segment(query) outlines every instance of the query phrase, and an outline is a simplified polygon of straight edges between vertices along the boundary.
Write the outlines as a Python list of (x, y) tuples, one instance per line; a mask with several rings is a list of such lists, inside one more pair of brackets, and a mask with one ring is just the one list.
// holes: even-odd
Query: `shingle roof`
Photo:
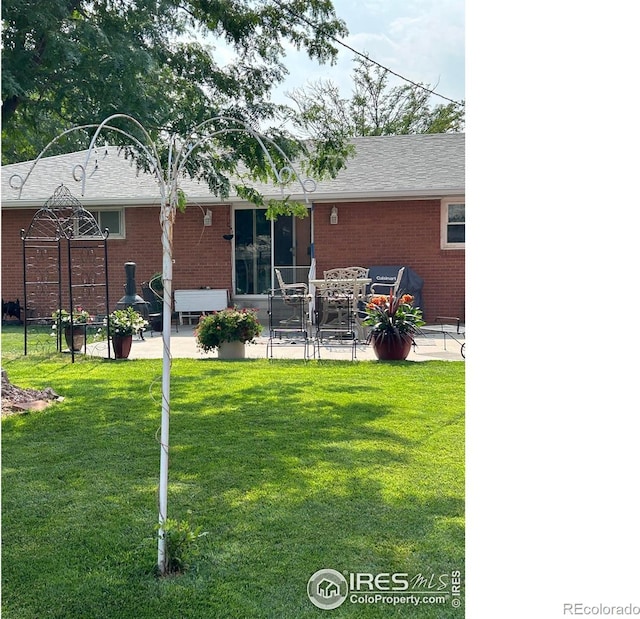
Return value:
[[(441, 196), (465, 194), (465, 134), (432, 134), (427, 135), (377, 136), (353, 138), (357, 153), (335, 179), (318, 181), (314, 192), (308, 195), (311, 201)], [(91, 157), (84, 195), (81, 194), (81, 183), (74, 180), (74, 175), (79, 178), (77, 165), (85, 163), (86, 151), (44, 158), (38, 162), (24, 186), (20, 201), (17, 190), (11, 188), (10, 179), (14, 174), (26, 175), (32, 162), (13, 164), (2, 167), (2, 206), (15, 208), (42, 205), (62, 182), (86, 206), (94, 206), (116, 204), (159, 204), (159, 192), (157, 183), (152, 175), (137, 171), (134, 163), (119, 155), (116, 147), (109, 147), (106, 156), (104, 147), (96, 156)], [(203, 203), (221, 203), (220, 199), (210, 194), (206, 184), (185, 179), (180, 184), (189, 199)], [(259, 185), (254, 186), (265, 195), (280, 196), (279, 187)], [(295, 198), (303, 197), (299, 185), (287, 187), (286, 192)], [(236, 196), (223, 202), (240, 201)], [(16, 186), (17, 176), (12, 182)]]

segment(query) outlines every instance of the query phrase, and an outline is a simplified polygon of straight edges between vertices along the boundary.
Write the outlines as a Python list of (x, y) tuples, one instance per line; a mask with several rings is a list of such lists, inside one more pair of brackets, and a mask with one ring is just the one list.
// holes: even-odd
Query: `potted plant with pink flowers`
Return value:
[(205, 352), (218, 349), (218, 357), (227, 359), (244, 358), (245, 354), (245, 344), (254, 342), (256, 338), (262, 333), (262, 326), (258, 319), (257, 310), (232, 307), (202, 317), (194, 332), (197, 339), (197, 347)]

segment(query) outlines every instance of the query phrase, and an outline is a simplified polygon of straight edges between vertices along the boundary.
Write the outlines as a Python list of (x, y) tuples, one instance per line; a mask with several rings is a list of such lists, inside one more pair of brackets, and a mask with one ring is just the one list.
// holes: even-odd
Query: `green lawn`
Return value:
[(36, 388), (50, 386), (66, 400), (41, 412), (8, 417), (2, 421), (2, 611), (10, 619), (279, 618), (330, 617), (464, 617), (463, 609), (451, 605), (419, 606), (345, 603), (333, 612), (315, 608), (306, 595), (307, 580), (317, 569), (330, 568), (343, 572), (400, 572), (427, 577), (464, 569), (464, 362), (412, 363), (178, 360), (173, 362), (169, 516), (202, 526), (209, 534), (201, 539), (188, 572), (161, 580), (154, 575), (159, 447), (155, 437), (160, 424), (161, 360), (108, 361), (78, 357), (75, 365), (63, 354), (19, 356), (10, 332), (3, 336), (3, 365), (15, 385)]

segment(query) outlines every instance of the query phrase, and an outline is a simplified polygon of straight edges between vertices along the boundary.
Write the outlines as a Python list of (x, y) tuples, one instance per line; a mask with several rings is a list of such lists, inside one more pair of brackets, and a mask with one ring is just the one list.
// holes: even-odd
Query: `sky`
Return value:
[[(350, 34), (342, 39), (346, 44), (395, 72), (415, 82), (424, 83), (448, 98), (459, 100), (465, 99), (465, 61), (464, 4), (462, 0), (332, 0), (337, 15), (346, 22)], [(304, 86), (311, 81), (330, 79), (337, 84), (343, 97), (347, 98), (351, 95), (354, 52), (338, 45), (340, 51), (336, 66), (321, 65), (289, 46), (285, 63), (291, 74), (274, 94), (274, 101), (287, 103), (284, 92)], [(406, 83), (390, 74), (389, 85)], [(448, 102), (432, 95), (432, 104)]]

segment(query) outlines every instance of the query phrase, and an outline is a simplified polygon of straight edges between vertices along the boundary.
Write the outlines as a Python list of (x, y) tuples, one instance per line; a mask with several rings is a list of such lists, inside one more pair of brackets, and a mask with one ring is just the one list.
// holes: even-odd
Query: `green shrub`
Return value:
[[(166, 519), (164, 526), (164, 537), (166, 540), (167, 573), (177, 573), (182, 572), (188, 568), (188, 560), (196, 552), (195, 544), (197, 539), (208, 533), (202, 531), (201, 525), (193, 529), (187, 521), (179, 521), (172, 519)], [(161, 525), (157, 524), (156, 529), (159, 535)]]

